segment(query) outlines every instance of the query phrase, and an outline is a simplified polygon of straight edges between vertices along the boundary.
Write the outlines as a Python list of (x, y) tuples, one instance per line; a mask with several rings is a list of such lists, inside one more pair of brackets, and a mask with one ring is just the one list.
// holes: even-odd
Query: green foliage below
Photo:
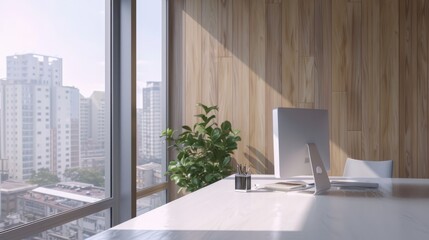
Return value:
[(70, 169), (66, 169), (63, 175), (67, 178), (73, 181), (75, 181), (89, 184), (93, 184), (95, 186), (104, 187), (105, 180), (104, 179), (102, 171), (96, 169), (88, 168), (68, 168)]
[(54, 174), (50, 172), (48, 168), (41, 168), (43, 169), (39, 169), (37, 173), (35, 172), (34, 171), (31, 177), (28, 181), (28, 182), (32, 184), (36, 184), (40, 186), (42, 186), (54, 184), (60, 182), (60, 180), (57, 175)]
[(241, 140), (238, 131), (233, 131), (230, 121), (221, 122), (220, 128), (216, 122), (216, 116), (212, 111), (218, 111), (218, 107), (214, 106), (208, 107), (202, 104), (197, 104), (204, 109), (204, 114), (195, 115), (198, 119), (197, 123), (192, 128), (188, 126), (182, 126), (183, 132), (177, 136), (176, 131), (168, 128), (162, 132), (161, 137), (165, 138), (177, 152), (176, 160), (170, 161), (167, 172), (171, 179), (180, 187), (179, 191), (185, 189), (192, 192), (217, 181), (232, 174), (231, 157), (233, 151), (237, 149), (237, 142)]

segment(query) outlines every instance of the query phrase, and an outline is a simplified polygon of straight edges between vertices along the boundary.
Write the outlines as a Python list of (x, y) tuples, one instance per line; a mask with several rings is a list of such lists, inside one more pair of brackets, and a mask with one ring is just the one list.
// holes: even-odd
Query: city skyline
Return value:
[[(81, 4), (75, 3), (80, 0), (66, 0), (61, 1), (49, 0), (28, 1), (22, 0), (1, 0), (0, 5), (0, 14), (5, 21), (0, 21), (0, 33), (2, 33), (2, 43), (0, 47), (0, 79), (6, 79), (6, 56), (29, 53), (47, 55), (64, 59), (64, 85), (79, 88), (82, 95), (88, 98), (94, 90), (105, 91), (105, 55), (106, 47), (105, 43), (106, 25), (105, 0), (89, 1), (81, 0)], [(161, 81), (162, 42), (162, 11), (153, 11), (153, 9), (161, 9), (162, 1), (139, 0), (137, 4), (137, 28), (137, 37), (139, 44), (137, 44), (137, 85), (139, 90), (143, 87), (145, 81)], [(141, 91), (138, 91), (138, 105), (141, 101)], [(78, 12), (80, 17), (75, 17)]]
[[(109, 71), (108, 66), (112, 59), (108, 54), (110, 48), (118, 46), (109, 44), (110, 38), (107, 34), (112, 28), (110, 7), (112, 2), (108, 0), (30, 0), (1, 0), (0, 5), (0, 33), (2, 37), (0, 48), (0, 158), (1, 162), (0, 195), (0, 232), (28, 223), (40, 220), (109, 198), (114, 191), (111, 187), (118, 174), (110, 163), (127, 159), (114, 159), (109, 150), (112, 142), (112, 128), (108, 109), (111, 108)], [(158, 115), (166, 113), (164, 72), (166, 24), (165, 1), (139, 0), (136, 4), (136, 110), (141, 114), (133, 121), (140, 125), (137, 144), (139, 159), (136, 168), (137, 191), (166, 181), (165, 170), (165, 153), (159, 154), (160, 147), (155, 143), (144, 145), (142, 139), (155, 139), (161, 141), (158, 135), (160, 124), (165, 124), (165, 116), (159, 119)], [(27, 239), (84, 239), (110, 227), (110, 209), (99, 212), (83, 215), (73, 221), (61, 224), (43, 232), (33, 231)], [(167, 191), (163, 190), (137, 199), (137, 215), (145, 212), (165, 203)], [(147, 90), (151, 107), (144, 111), (143, 98), (147, 83), (158, 83), (162, 89), (161, 93)], [(143, 154), (151, 155), (144, 159)], [(154, 130), (148, 132), (148, 126)]]
[[(63, 85), (62, 74), (62, 59), (44, 55), (24, 54), (20, 55), (7, 56), (7, 78), (0, 82), (0, 157), (7, 160), (6, 168), (7, 172), (6, 178), (0, 181), (0, 198), (7, 198), (7, 204), (0, 204), (0, 230), (25, 223), (86, 204), (85, 200), (97, 194), (96, 198), (90, 201), (97, 201), (107, 197), (103, 195), (106, 184), (104, 177), (109, 170), (109, 157), (105, 151), (109, 141), (109, 131), (106, 125), (106, 97), (104, 91), (93, 91), (90, 97), (86, 98), (80, 94), (78, 88)], [(142, 90), (144, 108), (136, 110), (141, 113), (136, 119), (141, 128), (137, 134), (141, 140), (137, 142), (142, 161), (137, 164), (137, 188), (149, 187), (165, 181), (165, 160), (162, 153), (162, 144), (159, 135), (163, 126), (162, 119), (161, 82), (151, 81)], [(84, 224), (78, 227), (78, 231), (69, 236), (86, 237), (104, 229), (104, 217), (98, 218), (93, 214), (84, 218), (84, 222), (89, 221), (94, 223), (91, 228)], [(139, 200), (138, 209), (140, 214), (164, 203), (163, 194), (155, 194)], [(62, 232), (68, 236), (71, 224), (61, 225)], [(60, 202), (66, 205), (53, 208), (49, 202)], [(96, 178), (82, 175), (86, 172), (100, 177)], [(80, 186), (69, 189), (62, 187), (71, 184)], [(58, 229), (48, 232), (55, 234), (59, 233)], [(41, 178), (35, 177), (41, 172)], [(47, 177), (54, 174), (56, 178)], [(42, 180), (38, 184), (35, 180)], [(88, 190), (94, 188), (95, 192)], [(4, 185), (10, 190), (5, 190)], [(74, 193), (68, 192), (73, 189)]]

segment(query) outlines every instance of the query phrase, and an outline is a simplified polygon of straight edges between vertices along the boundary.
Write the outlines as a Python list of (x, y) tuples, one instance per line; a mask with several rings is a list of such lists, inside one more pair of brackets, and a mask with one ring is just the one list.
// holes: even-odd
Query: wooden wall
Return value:
[(394, 177), (429, 177), (428, 142), (428, 95), (429, 91), (428, 78), (429, 0), (223, 0), (170, 0), (170, 50), (169, 72), (170, 86), (170, 126), (178, 128), (183, 124), (193, 124), (198, 110), (194, 105), (199, 102), (219, 106), (221, 120), (228, 119), (232, 121), (233, 127), (241, 131), (242, 140), (235, 155), (238, 162), (250, 164), (259, 173), (273, 173), (272, 109), (278, 107), (324, 108), (330, 111), (331, 175), (341, 175), (346, 157), (375, 160), (384, 159), (394, 159)]

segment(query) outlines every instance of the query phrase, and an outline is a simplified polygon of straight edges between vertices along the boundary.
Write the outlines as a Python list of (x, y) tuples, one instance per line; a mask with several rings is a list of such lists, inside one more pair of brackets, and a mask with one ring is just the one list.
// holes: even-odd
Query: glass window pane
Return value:
[(27, 240), (38, 240), (42, 239), (57, 240), (82, 240), (90, 237), (96, 234), (109, 228), (110, 214), (110, 210), (105, 210), (100, 212), (99, 212), (70, 222), (56, 227), (40, 233), (34, 235), (24, 239)]
[(163, 13), (165, 6), (165, 1), (155, 0), (137, 0), (137, 102), (137, 127), (138, 131), (137, 138), (137, 189), (143, 189), (154, 185), (166, 181), (165, 173), (166, 165), (166, 149), (165, 144), (159, 136), (166, 125), (166, 86), (164, 70), (165, 60), (165, 44), (164, 39), (166, 30), (164, 26)]
[(1, 0), (0, 5), (0, 16), (7, 20), (0, 24), (0, 124), (0, 231), (104, 199), (110, 196), (110, 183), (106, 183), (106, 174), (110, 174), (110, 155), (106, 155), (110, 135), (108, 123), (105, 112), (110, 103), (106, 101), (106, 69), (105, 62), (110, 57), (105, 55), (106, 43), (106, 28), (109, 21), (106, 21), (106, 0), (65, 0), (61, 1), (39, 0), (30, 1), (20, 0)]
[(166, 203), (166, 189), (162, 191), (158, 192), (149, 196), (141, 198), (137, 200), (137, 215), (140, 215), (158, 207)]

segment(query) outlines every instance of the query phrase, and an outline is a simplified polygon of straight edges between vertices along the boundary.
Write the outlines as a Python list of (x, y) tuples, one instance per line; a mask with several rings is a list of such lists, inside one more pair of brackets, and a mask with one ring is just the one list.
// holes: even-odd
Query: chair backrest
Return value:
[(359, 160), (347, 158), (346, 163), (344, 169), (343, 176), (349, 177), (353, 177), (384, 178), (391, 178), (392, 176), (393, 161), (391, 160), (377, 161)]

